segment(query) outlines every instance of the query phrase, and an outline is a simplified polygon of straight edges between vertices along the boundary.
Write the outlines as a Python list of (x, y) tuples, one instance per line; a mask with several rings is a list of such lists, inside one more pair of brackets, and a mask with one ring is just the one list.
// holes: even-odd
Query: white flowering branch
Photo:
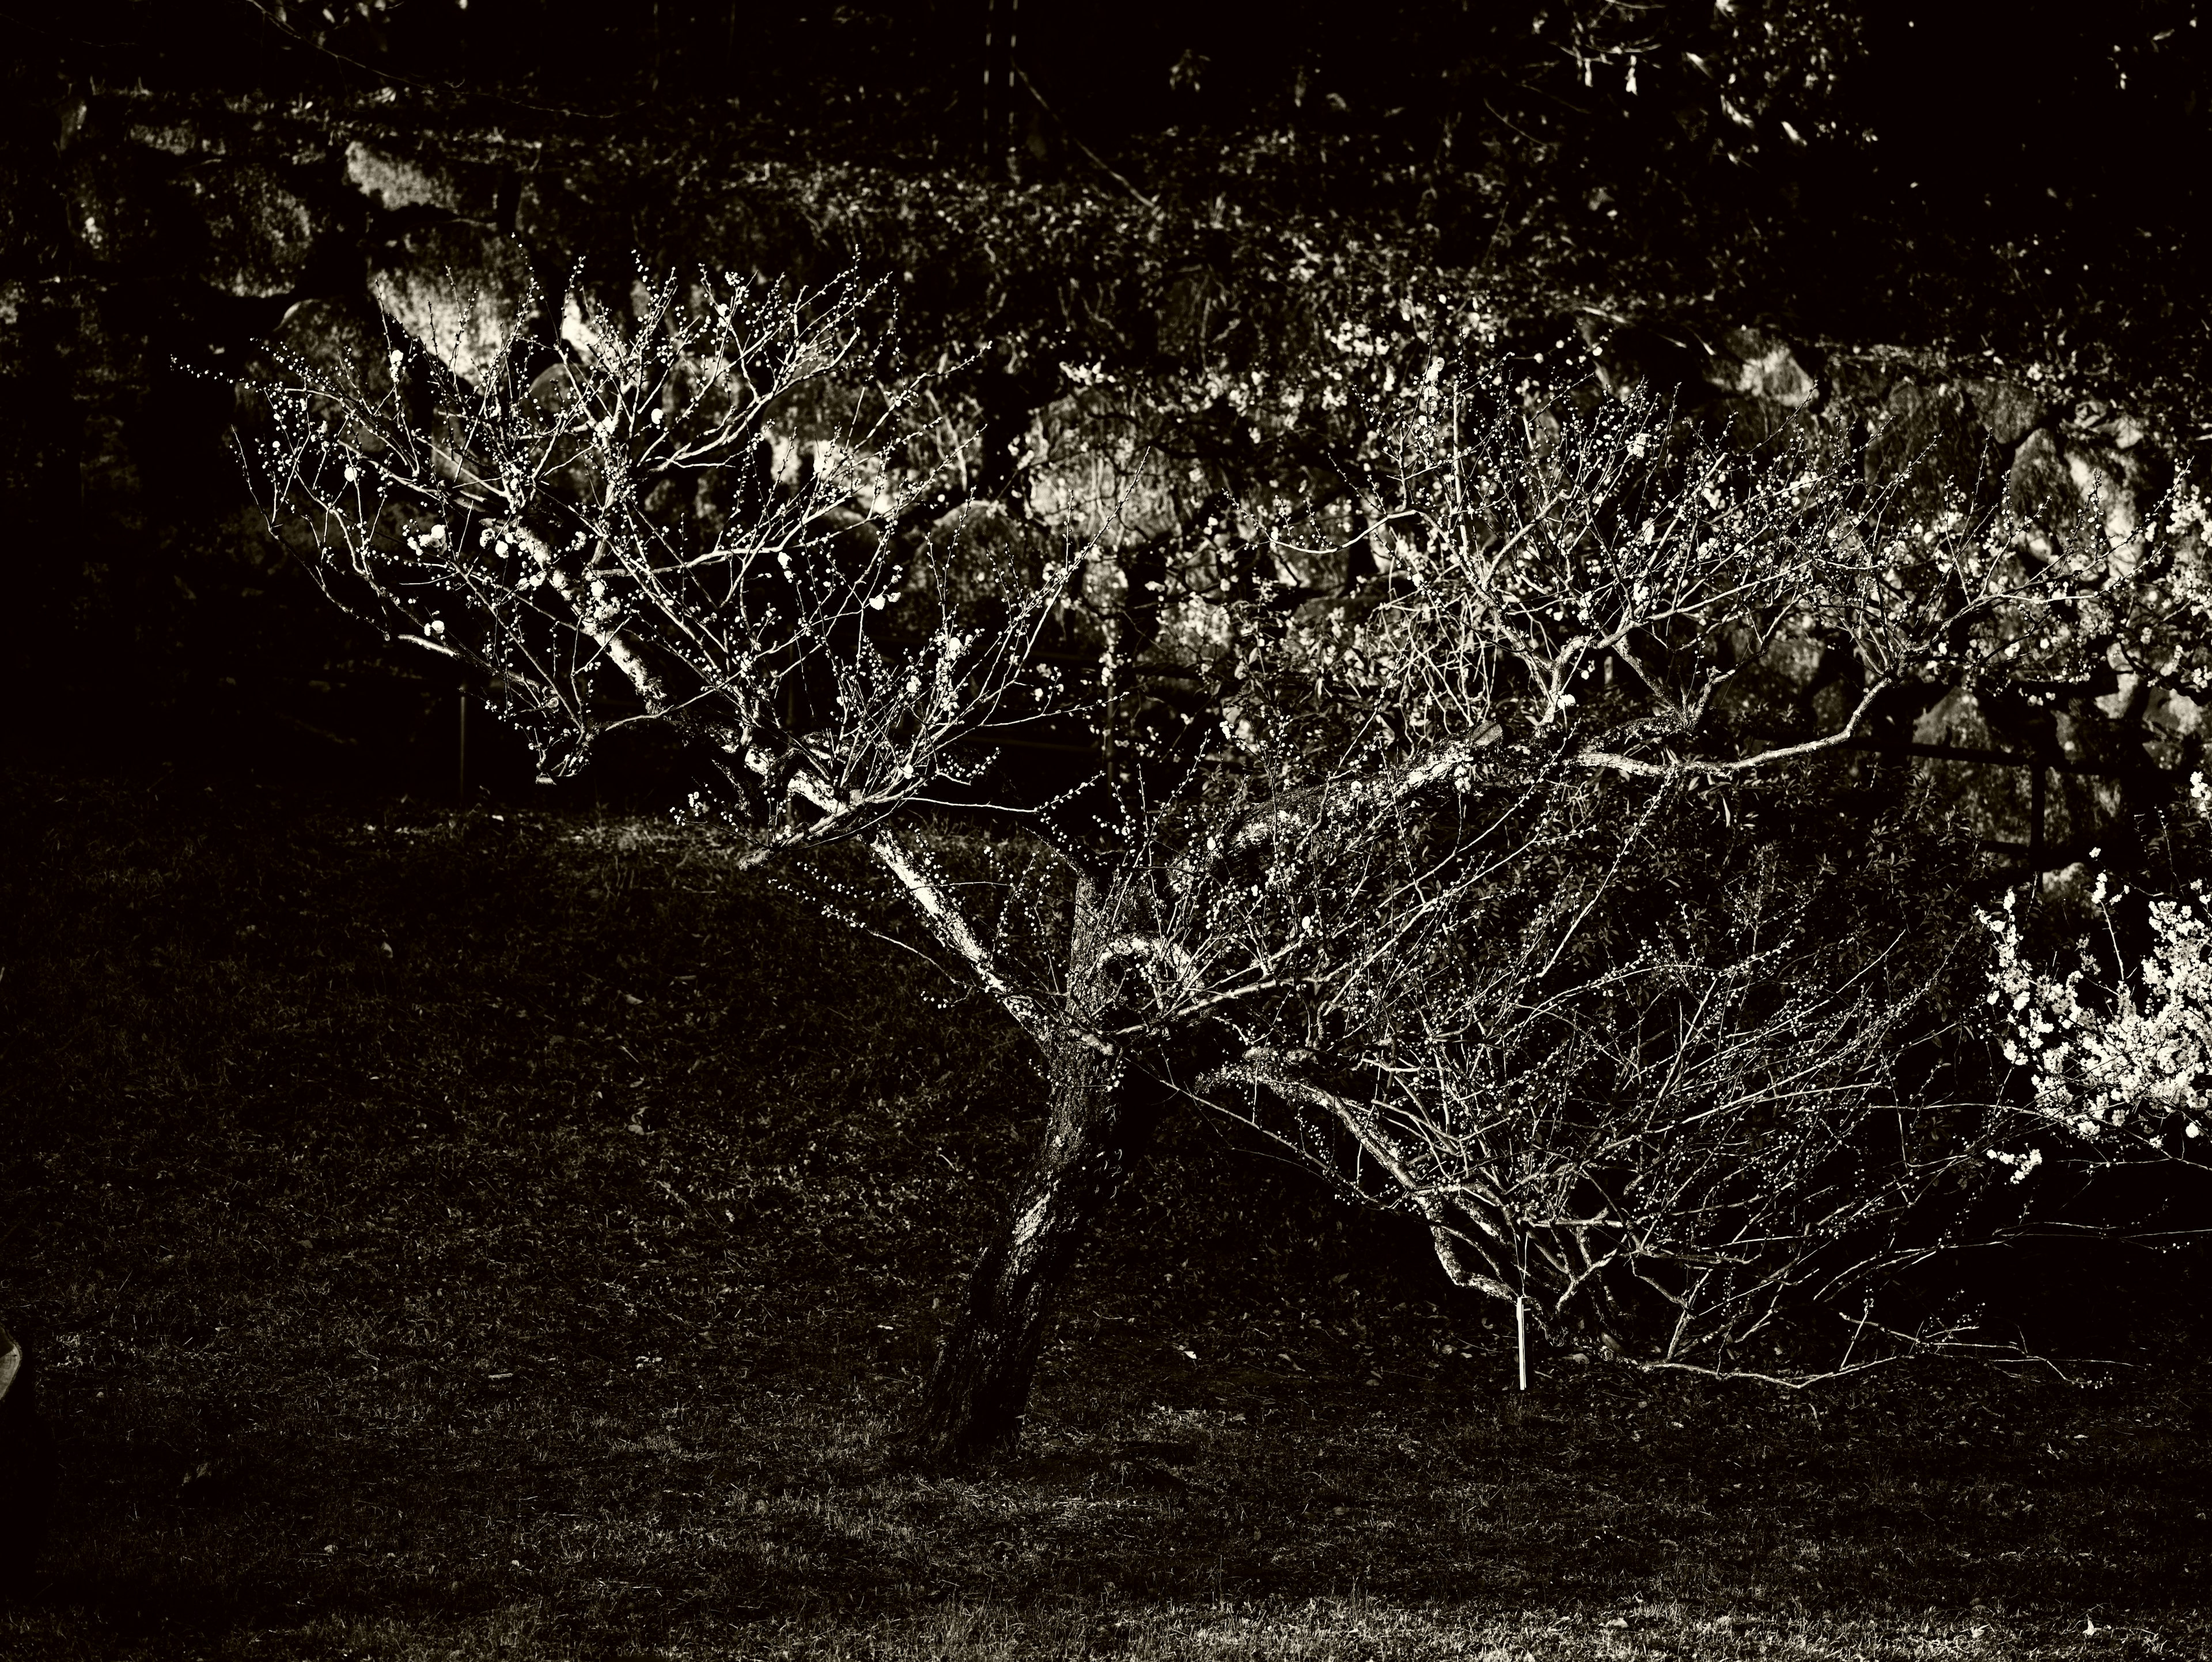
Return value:
[[(2106, 953), (2089, 938), (2075, 942), (2072, 966), (2061, 976), (2036, 967), (2023, 940), (2015, 892), (2007, 892), (1999, 910), (1981, 914), (1994, 948), (1987, 1000), (2005, 1059), (2026, 1075), (2033, 1117), (2096, 1149), (2122, 1146), (2133, 1154), (2200, 1165), (2212, 1083), (2212, 932), (2207, 927), (2208, 898), (2203, 884), (2192, 885), (2186, 898), (2148, 901), (2148, 948), (2132, 966), (2125, 962), (2109, 909), (2128, 894), (2100, 873), (2087, 899), (2093, 918), (2103, 924)], [(2013, 1183), (2023, 1182), (2045, 1159), (2042, 1147), (1990, 1148), (1987, 1157), (2010, 1167)]]
[(933, 480), (896, 481), (870, 457), (900, 446), (899, 399), (841, 441), (803, 445), (782, 425), (800, 403), (852, 397), (835, 376), (860, 371), (860, 295), (848, 288), (786, 297), (705, 277), (688, 290), (665, 283), (627, 323), (578, 301), (582, 347), (526, 383), (512, 353), (471, 390), (426, 355), (399, 350), (349, 380), (300, 366), (271, 392), (274, 435), (259, 458), (271, 521), (336, 601), (411, 644), (474, 670), (553, 773), (574, 766), (597, 741), (633, 722), (660, 722), (694, 741), (713, 788), (693, 800), (750, 827), (765, 851), (860, 839), (896, 880), (939, 941), (1032, 1033), (1044, 1022), (1039, 989), (1005, 966), (943, 882), (889, 828), (902, 814), (968, 794), (994, 738), (1036, 719), (1037, 647), (1076, 562), (1024, 574), (988, 621), (963, 619), (934, 545), (899, 549), (885, 531)]

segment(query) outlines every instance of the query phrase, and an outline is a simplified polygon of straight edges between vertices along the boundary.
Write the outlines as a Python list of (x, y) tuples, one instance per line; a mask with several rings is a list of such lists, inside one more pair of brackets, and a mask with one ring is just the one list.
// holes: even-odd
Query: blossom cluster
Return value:
[[(2171, 1122), (2185, 1140), (2203, 1136), (2206, 1089), (2212, 1085), (2212, 934), (2204, 919), (2212, 902), (2199, 883), (2188, 900), (2151, 900), (2147, 906), (2150, 945), (2131, 972), (2111, 973), (2086, 939), (2075, 947), (2076, 964), (2062, 977), (2036, 966), (2023, 942), (2015, 896), (2008, 892), (2000, 910), (1980, 915), (1995, 943), (1988, 1001), (2005, 1059), (2030, 1074), (2036, 1115), (2088, 1141), (2120, 1130), (2154, 1139)], [(2089, 901), (2114, 939), (2109, 907), (2126, 895), (2100, 877)], [(2032, 1168), (2015, 1164), (2015, 1182)]]

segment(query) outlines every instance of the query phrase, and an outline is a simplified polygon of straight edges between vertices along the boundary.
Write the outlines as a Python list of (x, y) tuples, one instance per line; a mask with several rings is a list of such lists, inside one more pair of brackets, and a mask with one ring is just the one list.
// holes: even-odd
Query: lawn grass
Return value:
[(295, 797), (249, 787), (13, 774), (0, 790), (0, 1316), (43, 1358), (64, 1492), (32, 1594), (0, 1614), (0, 1655), (43, 1658), (1928, 1657), (2205, 1655), (2209, 1401), (2193, 1362), (2107, 1368), (2091, 1389), (2039, 1370), (1917, 1364), (1804, 1397), (1541, 1358), (1528, 1395), (1513, 1393), (1504, 1329), (1447, 1285), (1412, 1237), (1184, 1120), (1088, 1261), (1049, 1352), (1020, 1457), (957, 1480), (899, 1473), (884, 1447), (1035, 1134), (1041, 1082), (1018, 1036), (904, 950), (823, 919), (708, 834), (646, 819)]

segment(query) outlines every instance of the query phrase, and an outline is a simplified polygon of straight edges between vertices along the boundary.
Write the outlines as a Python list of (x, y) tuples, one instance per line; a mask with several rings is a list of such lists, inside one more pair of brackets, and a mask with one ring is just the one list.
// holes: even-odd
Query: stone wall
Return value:
[[(376, 721), (424, 729), (452, 694), (339, 626), (298, 573), (284, 569), (248, 496), (231, 438), (240, 396), (281, 353), (374, 378), (393, 328), (416, 338), (464, 378), (478, 376), (511, 338), (582, 344), (572, 279), (622, 302), (637, 259), (813, 279), (835, 270), (842, 253), (782, 199), (734, 188), (696, 195), (683, 223), (586, 146), (553, 151), (490, 131), (430, 136), (239, 103), (176, 113), (151, 100), (58, 100), (47, 126), (9, 152), (6, 216), (14, 242), (0, 271), (0, 485), (11, 506), (11, 581), (38, 624), (11, 691), (36, 731), (82, 729), (91, 750), (185, 749), (226, 732), (343, 749)], [(2174, 468), (2143, 412), (2062, 388), (2034, 369), (2006, 374), (1931, 352), (1802, 342), (1723, 320), (1627, 320), (1588, 313), (1526, 320), (1518, 350), (1550, 344), (1570, 402), (1650, 383), (1704, 423), (1756, 439), (1799, 422), (1849, 447), (1902, 514), (2008, 510), (2039, 556), (2094, 541), (2099, 558), (2134, 562)], [(1146, 450), (1131, 411), (1097, 391), (1039, 384), (990, 432), (996, 509), (1129, 551), (1168, 538), (1221, 480), (1176, 472)], [(2121, 776), (2196, 764), (2202, 708), (2118, 662), (2098, 690), (2029, 733), (1961, 694), (1925, 714), (1917, 740), (2051, 758), (2045, 841), (2081, 843), (2124, 807)], [(2027, 841), (2025, 771), (1961, 762), (1957, 788), (1990, 834)], [(1819, 653), (1790, 649), (1770, 667), (1776, 697), (1818, 699), (1823, 685)], [(1171, 348), (1188, 317), (1158, 318), (1149, 333)]]

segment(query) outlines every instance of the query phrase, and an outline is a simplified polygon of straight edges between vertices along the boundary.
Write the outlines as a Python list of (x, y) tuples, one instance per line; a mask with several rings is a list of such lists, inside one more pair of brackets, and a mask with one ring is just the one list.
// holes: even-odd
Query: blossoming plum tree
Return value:
[[(759, 860), (851, 843), (866, 850), (948, 961), (1039, 1045), (1050, 1085), (1045, 1138), (1002, 1237), (982, 1256), (906, 1437), (923, 1458), (970, 1458), (1016, 1436), (1055, 1289), (1164, 1111), (1187, 1099), (1255, 1124), (1369, 1200), (1418, 1215), (1454, 1280), (1645, 1364), (1743, 1371), (1795, 1301), (1867, 1297), (1916, 1251), (1905, 1224), (1967, 1147), (1897, 1065), (1911, 1036), (1942, 1026), (1941, 989), (1973, 925), (1899, 777), (1852, 747), (1971, 673), (1999, 673), (2027, 620), (2072, 602), (2068, 571), (2027, 572), (1996, 542), (1890, 528), (1816, 442), (1750, 461), (1646, 406), (1560, 415), (1479, 373), (1405, 385), (1311, 510), (1234, 514), (1199, 556), (1137, 583), (1095, 548), (982, 559), (958, 549), (902, 387), (875, 377), (849, 288), (808, 295), (708, 278), (662, 286), (628, 320), (579, 303), (570, 352), (528, 380), (514, 355), (473, 387), (404, 345), (352, 380), (300, 375), (277, 390), (262, 472), (271, 522), (342, 606), (483, 676), (551, 770), (572, 767), (609, 733), (647, 721), (682, 735), (696, 771), (695, 807), (746, 828)], [(1102, 743), (1073, 788), (1041, 801), (988, 767), (995, 744), (1088, 725)], [(920, 832), (944, 811), (997, 816), (1018, 834), (988, 882)], [(841, 442), (794, 443), (799, 411), (849, 411)], [(1779, 663), (1818, 662), (1814, 697), (1769, 697)]]

